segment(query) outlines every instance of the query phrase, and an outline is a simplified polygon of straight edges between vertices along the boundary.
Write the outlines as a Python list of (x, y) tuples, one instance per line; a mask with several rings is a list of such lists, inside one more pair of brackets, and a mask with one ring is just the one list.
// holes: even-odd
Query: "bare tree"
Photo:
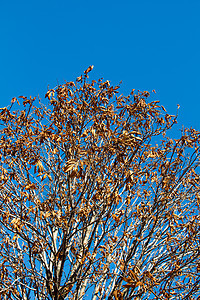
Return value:
[(119, 86), (113, 87), (108, 80), (88, 81), (88, 74), (92, 69), (92, 65), (74, 82), (68, 82), (48, 91), (43, 102), (34, 98), (22, 97), (22, 108), (14, 108), (20, 104), (16, 98), (12, 99), (11, 106), (0, 109), (0, 289), (1, 299), (32, 300), (52, 299), (56, 300), (73, 299), (116, 299), (197, 299), (200, 294), (200, 254), (199, 207), (200, 203), (199, 182), (199, 153), (200, 133), (192, 129), (182, 129), (179, 139), (170, 138), (169, 131), (178, 118), (168, 115), (158, 101), (148, 101), (149, 92), (132, 91), (128, 97), (119, 94)]

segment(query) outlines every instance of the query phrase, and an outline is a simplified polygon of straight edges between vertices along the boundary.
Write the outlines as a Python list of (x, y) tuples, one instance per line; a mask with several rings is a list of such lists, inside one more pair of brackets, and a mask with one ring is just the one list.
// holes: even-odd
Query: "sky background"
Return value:
[(112, 84), (117, 85), (122, 79), (122, 86), (121, 91), (126, 95), (130, 93), (132, 89), (149, 91), (156, 90), (155, 100), (160, 100), (161, 104), (166, 108), (169, 114), (176, 114), (178, 104), (180, 105), (179, 116), (179, 126), (193, 127), (200, 131), (199, 110), (200, 106), (200, 0), (102, 0), (96, 1), (84, 0), (0, 0), (0, 108), (9, 105), (12, 98), (20, 96), (37, 96), (44, 97), (48, 87), (53, 88), (58, 84), (73, 80), (80, 76), (88, 66), (95, 65), (91, 75), (95, 79), (102, 77), (106, 80), (110, 80)]
[(91, 76), (96, 79), (102, 77), (106, 80), (110, 80), (112, 84), (117, 84), (122, 80), (122, 92), (127, 95), (133, 88), (141, 90), (156, 90), (155, 100), (159, 100), (170, 114), (176, 114), (177, 104), (180, 104), (179, 119), (179, 124), (200, 130), (199, 114), (200, 104), (200, 90), (199, 86), (200, 74), (200, 0), (169, 0), (165, 1), (155, 0), (92, 1), (42, 0), (27, 1), (15, 0), (4, 1), (0, 0), (0, 86), (1, 90), (0, 99), (0, 107), (9, 105), (12, 97), (44, 95), (48, 86), (52, 88), (67, 81), (75, 80), (90, 65), (95, 65)]

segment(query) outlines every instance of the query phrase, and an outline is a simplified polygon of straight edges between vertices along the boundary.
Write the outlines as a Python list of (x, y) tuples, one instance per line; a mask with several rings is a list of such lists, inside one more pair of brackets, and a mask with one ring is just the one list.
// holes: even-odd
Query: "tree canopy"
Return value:
[(200, 203), (199, 182), (200, 132), (193, 129), (183, 128), (174, 139), (170, 134), (171, 127), (177, 123), (177, 116), (170, 116), (158, 100), (151, 100), (153, 96), (149, 92), (132, 90), (128, 97), (120, 93), (120, 86), (112, 86), (110, 82), (102, 79), (89, 81), (89, 74), (93, 67), (91, 66), (77, 79), (48, 90), (44, 100), (30, 97), (13, 98), (11, 105), (0, 110), (0, 285), (0, 294), (3, 299), (29, 300), (100, 299), (116, 300), (141, 299), (197, 299), (200, 295), (200, 246), (199, 207)]

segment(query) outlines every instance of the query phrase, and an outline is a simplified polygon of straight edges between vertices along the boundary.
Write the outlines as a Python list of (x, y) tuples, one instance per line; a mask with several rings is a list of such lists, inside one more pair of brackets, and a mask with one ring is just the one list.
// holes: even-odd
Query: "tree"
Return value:
[(48, 91), (43, 102), (34, 98), (20, 97), (22, 108), (15, 110), (15, 106), (21, 105), (17, 98), (13, 98), (11, 105), (0, 110), (0, 244), (0, 289), (1, 299), (52, 299), (56, 300), (73, 299), (195, 299), (200, 295), (200, 254), (199, 207), (200, 203), (199, 182), (199, 155), (200, 133), (193, 129), (181, 129), (180, 138), (172, 139), (168, 133), (177, 120), (177, 116), (168, 115), (158, 101), (149, 101), (150, 93), (146, 91), (137, 93), (133, 90), (128, 97), (119, 94), (119, 86), (112, 87), (109, 81), (97, 80), (88, 81), (88, 74), (92, 69), (92, 65), (74, 82), (68, 82)]

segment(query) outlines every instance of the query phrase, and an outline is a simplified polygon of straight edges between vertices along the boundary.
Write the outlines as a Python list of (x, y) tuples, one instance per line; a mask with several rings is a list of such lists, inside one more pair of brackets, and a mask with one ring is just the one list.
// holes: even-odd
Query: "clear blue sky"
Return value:
[(126, 94), (130, 92), (132, 88), (143, 90), (157, 90), (156, 96), (167, 109), (170, 114), (176, 113), (177, 104), (181, 104), (179, 122), (187, 126), (192, 126), (200, 130), (199, 112), (200, 104), (200, 0), (194, 0), (128, 0), (121, 1), (115, 0), (88, 1), (78, 0), (33, 0), (11, 0), (7, 1), (0, 1), (0, 37), (1, 41), (0, 54), (0, 86), (1, 90), (0, 103), (1, 107), (8, 105), (12, 97), (23, 95), (27, 96), (44, 95), (48, 85), (54, 87), (65, 80), (73, 80), (78, 76), (90, 65), (95, 65), (92, 76), (96, 78), (103, 77), (115, 84), (123, 80), (122, 91)]

